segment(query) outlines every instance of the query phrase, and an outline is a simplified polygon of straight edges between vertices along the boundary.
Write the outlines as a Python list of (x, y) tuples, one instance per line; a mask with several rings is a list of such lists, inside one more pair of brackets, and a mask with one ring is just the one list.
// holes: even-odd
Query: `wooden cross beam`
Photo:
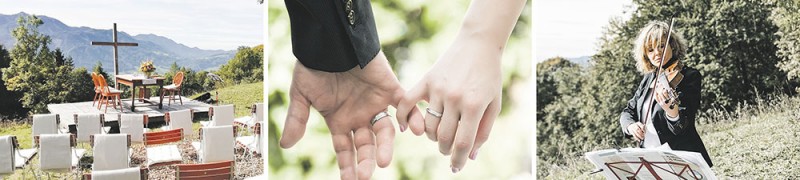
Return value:
[[(116, 23), (113, 23), (113, 42), (98, 42), (92, 41), (91, 44), (92, 45), (109, 46), (113, 46), (114, 54), (114, 76), (118, 75), (118, 46), (138, 46), (138, 43), (118, 42), (117, 33), (117, 28)], [(115, 80), (115, 88), (119, 88), (117, 83)]]

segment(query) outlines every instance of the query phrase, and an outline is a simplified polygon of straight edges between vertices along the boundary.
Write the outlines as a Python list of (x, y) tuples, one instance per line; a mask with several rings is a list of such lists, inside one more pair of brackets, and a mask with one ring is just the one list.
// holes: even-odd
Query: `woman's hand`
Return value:
[[(402, 132), (409, 126), (415, 134), (420, 135), (423, 129), (428, 138), (439, 143), (439, 151), (445, 155), (451, 155), (451, 168), (453, 172), (458, 172), (464, 165), (468, 156), (474, 160), (480, 147), (488, 138), (493, 123), (500, 112), (501, 105), (502, 83), (500, 66), (501, 48), (490, 48), (480, 43), (468, 40), (456, 41), (447, 52), (443, 54), (434, 66), (415, 87), (410, 90), (400, 103), (397, 113)], [(415, 105), (423, 99), (429, 102), (424, 119)]]
[[(418, 136), (424, 130), (428, 138), (439, 143), (439, 151), (445, 155), (451, 155), (451, 167), (455, 173), (464, 167), (467, 157), (475, 159), (479, 148), (488, 138), (493, 123), (500, 111), (502, 89), (500, 63), (501, 51), (495, 48), (488, 48), (477, 42), (456, 42), (437, 62), (434, 66), (415, 87), (411, 89), (398, 108), (398, 119), (402, 130), (409, 126)], [(426, 113), (423, 120), (419, 110), (413, 110), (414, 114), (409, 118), (409, 113), (414, 109), (417, 102), (424, 99), (430, 103), (428, 107), (434, 113)], [(442, 114), (439, 117), (431, 114)]]
[[(472, 0), (457, 37), (453, 43), (418, 84), (410, 90), (400, 103), (397, 109), (397, 115), (401, 132), (410, 127), (414, 134), (421, 135), (423, 130), (431, 140), (438, 141), (440, 152), (445, 155), (451, 155), (451, 169), (454, 173), (462, 170), (468, 158), (475, 160), (479, 149), (488, 138), (494, 121), (500, 113), (502, 95), (501, 57), (507, 41), (526, 2), (522, 0), (494, 1), (489, 0)], [(429, 104), (425, 111), (421, 111), (415, 105), (421, 100), (427, 100)], [(422, 112), (427, 114), (423, 119)]]
[(630, 124), (627, 128), (628, 132), (633, 136), (636, 141), (642, 141), (644, 138), (644, 125), (640, 122), (635, 122), (637, 123)]
[(665, 88), (671, 88), (669, 87), (664, 87), (659, 83), (657, 84), (656, 84), (654, 97), (657, 102), (662, 108), (665, 112), (666, 115), (671, 118), (677, 118), (679, 114), (678, 106), (677, 105), (670, 107), (670, 104), (673, 102), (668, 102), (668, 100), (671, 101), (669, 97), (669, 91)]
[(395, 106), (405, 92), (401, 87), (398, 80), (393, 73), (384, 54), (381, 52), (363, 69), (356, 67), (346, 72), (336, 73), (323, 72), (310, 69), (298, 62), (295, 67), (289, 94), (290, 98), (289, 108), (280, 144), (284, 148), (290, 148), (302, 138), (308, 120), (310, 107), (314, 107), (323, 116), (330, 131), (340, 170), (341, 179), (369, 179), (374, 171), (377, 158), (377, 165), (381, 167), (387, 167), (392, 159), (395, 131), (390, 119), (384, 118), (371, 125), (370, 121), (379, 113), (385, 111), (389, 105)]

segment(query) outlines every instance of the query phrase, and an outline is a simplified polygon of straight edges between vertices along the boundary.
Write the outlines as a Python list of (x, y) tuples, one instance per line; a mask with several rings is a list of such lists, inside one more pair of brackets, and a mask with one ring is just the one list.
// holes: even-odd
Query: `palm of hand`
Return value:
[(293, 146), (303, 135), (308, 117), (309, 107), (314, 107), (323, 116), (330, 131), (342, 179), (369, 178), (374, 170), (376, 163), (381, 167), (387, 167), (391, 161), (393, 149), (394, 130), (390, 120), (380, 120), (371, 126), (370, 122), (379, 112), (386, 111), (388, 105), (396, 105), (404, 93), (383, 54), (379, 53), (364, 69), (354, 68), (346, 72), (336, 73), (323, 72), (309, 69), (298, 63), (295, 67), (290, 94), (291, 101), (282, 139), (281, 146), (285, 148)]

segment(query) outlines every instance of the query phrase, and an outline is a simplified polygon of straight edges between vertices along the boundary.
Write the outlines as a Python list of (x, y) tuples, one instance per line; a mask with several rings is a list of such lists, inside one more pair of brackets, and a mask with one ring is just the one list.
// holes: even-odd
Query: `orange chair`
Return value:
[(103, 101), (98, 104), (98, 111), (102, 106), (104, 103), (106, 106), (104, 112), (107, 112), (108, 105), (108, 101), (112, 99), (115, 110), (119, 104), (122, 108), (122, 106), (120, 98), (122, 91), (112, 88), (110, 88), (105, 80), (105, 77), (101, 74), (97, 74), (97, 79), (99, 86), (101, 90), (101, 101)]
[(95, 93), (93, 97), (93, 106), (94, 106), (96, 101), (98, 101), (101, 95), (101, 89), (98, 83), (97, 78), (97, 74), (99, 73), (94, 72), (93, 71), (91, 75), (94, 86), (94, 91)]
[[(173, 78), (173, 84), (168, 85), (163, 87), (162, 90), (161, 94), (162, 98), (164, 96), (166, 92), (170, 92), (169, 98), (168, 101), (168, 105), (171, 105), (171, 102), (177, 99), (179, 100), (181, 105), (183, 105), (182, 100), (182, 94), (181, 89), (184, 78), (184, 73), (182, 72), (177, 72)], [(178, 97), (179, 98), (174, 97), (176, 93), (177, 91)]]
[(176, 166), (175, 175), (176, 179), (185, 179), (189, 180), (194, 179), (233, 179), (234, 173), (234, 161), (224, 161), (220, 162), (197, 164), (177, 164)]

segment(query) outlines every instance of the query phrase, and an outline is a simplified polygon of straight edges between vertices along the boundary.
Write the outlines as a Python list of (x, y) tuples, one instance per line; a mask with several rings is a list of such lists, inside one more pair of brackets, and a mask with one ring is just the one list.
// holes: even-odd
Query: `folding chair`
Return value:
[(69, 172), (77, 169), (76, 167), (81, 157), (85, 151), (84, 149), (75, 149), (76, 144), (77, 144), (75, 136), (70, 134), (43, 134), (34, 137), (34, 141), (37, 148), (39, 148), (39, 171), (44, 172), (54, 172), (58, 173)]
[[(175, 129), (173, 130), (164, 131), (158, 132), (150, 132), (144, 133), (144, 143), (146, 151), (147, 157), (147, 166), (150, 167), (154, 166), (167, 165), (177, 163), (181, 163), (183, 160), (179, 149), (176, 144), (167, 144), (169, 143), (173, 143), (182, 141), (183, 135), (183, 129)], [(161, 146), (152, 146), (154, 145), (159, 145)], [(165, 143), (166, 145), (160, 145)]]
[(149, 130), (146, 129), (149, 119), (148, 115), (140, 114), (120, 114), (118, 115), (120, 127), (120, 133), (127, 134), (131, 136), (131, 141), (140, 143), (143, 142), (143, 134)]
[(238, 126), (241, 126), (247, 128), (247, 127), (251, 127), (256, 123), (264, 121), (263, 117), (263, 113), (262, 109), (264, 104), (262, 103), (257, 103), (252, 106), (251, 111), (251, 116), (236, 118), (234, 120), (234, 124)]
[(90, 114), (74, 114), (74, 120), (76, 125), (77, 133), (77, 139), (79, 143), (88, 143), (90, 140), (90, 135), (101, 134), (107, 134), (110, 128), (103, 127), (105, 118), (104, 114), (88, 113)]
[(236, 130), (235, 126), (224, 126), (204, 127), (200, 129), (200, 142), (193, 142), (192, 145), (197, 151), (199, 161), (204, 163), (221, 161), (234, 160), (234, 153), (235, 143), (234, 139)]
[(7, 135), (5, 136), (0, 136), (0, 175), (9, 174), (13, 174), (16, 167), (15, 159), (16, 160), (15, 156), (16, 156), (17, 149), (19, 145), (16, 139), (16, 136), (11, 136)]
[(187, 180), (200, 179), (233, 179), (234, 173), (234, 161), (224, 161), (222, 162), (209, 163), (195, 164), (180, 164), (176, 165), (175, 177), (179, 180), (183, 179)]
[(96, 135), (90, 135), (90, 141), (93, 148), (93, 160), (92, 171), (112, 170), (130, 168), (130, 155), (131, 135), (125, 134), (98, 134)]
[(184, 136), (188, 138), (192, 135), (193, 127), (192, 128), (193, 112), (195, 112), (191, 109), (185, 109), (187, 110), (172, 111), (165, 113), (165, 121), (167, 124), (163, 130), (178, 129), (183, 129)]
[(234, 105), (224, 105), (222, 106), (215, 106), (209, 107), (209, 111), (208, 112), (211, 119), (211, 121), (205, 122), (199, 122), (205, 127), (214, 126), (218, 126), (233, 125), (234, 113)]
[(252, 116), (243, 118), (238, 118), (234, 120), (234, 124), (241, 126), (251, 134), (248, 136), (241, 136), (236, 138), (237, 143), (244, 145), (248, 150), (250, 152), (254, 152), (258, 154), (262, 154), (261, 131), (261, 125), (264, 121), (263, 112), (263, 103), (258, 103), (253, 105), (252, 110)]
[[(63, 133), (59, 127), (60, 121), (60, 116), (57, 114), (35, 114), (30, 116), (32, 127), (32, 137), (37, 136), (43, 134), (59, 134)], [(35, 141), (31, 144), (35, 146)]]
[(113, 170), (93, 171), (90, 173), (83, 173), (83, 180), (144, 180), (148, 179), (149, 170), (148, 168), (133, 167), (129, 168)]
[(262, 138), (263, 137), (261, 131), (262, 126), (260, 122), (251, 127), (250, 129), (252, 133), (253, 134), (249, 136), (245, 136), (237, 137), (236, 140), (237, 144), (241, 144), (242, 145), (250, 152), (257, 154), (262, 154), (263, 147)]

